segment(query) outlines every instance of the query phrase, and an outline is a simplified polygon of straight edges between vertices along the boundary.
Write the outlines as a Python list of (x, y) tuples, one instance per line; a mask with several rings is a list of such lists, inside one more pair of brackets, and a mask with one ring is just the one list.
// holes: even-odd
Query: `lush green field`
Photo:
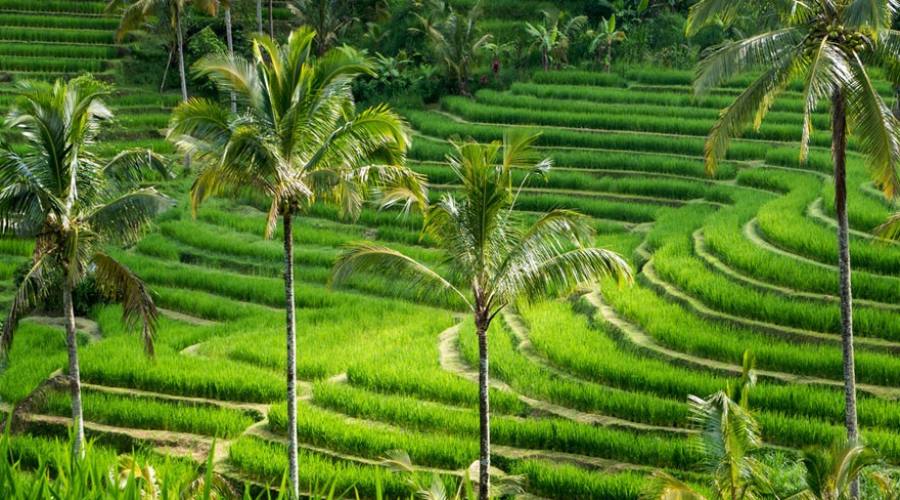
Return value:
[[(688, 395), (706, 396), (734, 381), (745, 350), (754, 354), (761, 377), (750, 397), (766, 442), (789, 452), (813, 445), (827, 445), (844, 435), (840, 328), (827, 113), (817, 112), (809, 162), (798, 163), (803, 100), (795, 85), (774, 106), (763, 126), (735, 141), (715, 177), (706, 175), (702, 154), (706, 132), (745, 80), (733, 81), (703, 97), (691, 94), (689, 72), (623, 67), (612, 74), (575, 70), (539, 72), (505, 90), (480, 90), (472, 98), (447, 97), (429, 108), (401, 108), (415, 133), (409, 166), (430, 178), (432, 198), (458, 189), (445, 160), (451, 138), (497, 141), (510, 126), (542, 130), (537, 146), (556, 164), (548, 179), (528, 178), (518, 200), (520, 209), (532, 212), (571, 207), (595, 218), (599, 244), (622, 253), (640, 272), (633, 288), (604, 283), (598, 294), (520, 306), (499, 318), (490, 334), (494, 462), (504, 473), (525, 477), (524, 490), (541, 498), (636, 499), (654, 468), (694, 483), (701, 459), (690, 434)], [(214, 200), (193, 216), (187, 206), (188, 178), (180, 178), (161, 187), (177, 201), (137, 246), (109, 251), (148, 283), (162, 312), (154, 359), (147, 358), (115, 306), (100, 306), (89, 314), (100, 336), (84, 332), (81, 349), (87, 431), (122, 453), (136, 447), (196, 457), (215, 439), (223, 451), (218, 466), (233, 479), (278, 483), (285, 469), (284, 334), (281, 227), (271, 241), (263, 238), (266, 204), (252, 195), (236, 201)], [(380, 487), (391, 496), (409, 495), (407, 482), (378, 463), (391, 450), (404, 449), (416, 464), (452, 484), (478, 456), (477, 388), (471, 377), (478, 350), (472, 325), (445, 298), (420, 296), (380, 275), (357, 276), (339, 291), (328, 286), (330, 269), (343, 244), (372, 239), (444, 269), (440, 254), (420, 232), (422, 216), (366, 209), (356, 221), (343, 220), (334, 209), (317, 206), (294, 223), (299, 344), (301, 479), (304, 484), (355, 485), (365, 497)], [(872, 193), (866, 169), (851, 143), (849, 172), (860, 419), (864, 437), (891, 466), (900, 462), (900, 246), (874, 242), (870, 233), (892, 206)], [(104, 1), (0, 0), (0, 71), (15, 77), (50, 79), (85, 72), (111, 76), (128, 52), (112, 40), (117, 21), (103, 14)], [(34, 397), (41, 384), (66, 364), (63, 330), (40, 320), (23, 322), (0, 378), (0, 401), (56, 420), (27, 426), (14, 453), (28, 466), (61, 445), (47, 434), (62, 434), (70, 398), (61, 390)], [(160, 134), (179, 95), (123, 86), (108, 99), (118, 118), (101, 145), (105, 154), (136, 146), (172, 153)], [(13, 279), (34, 248), (32, 241), (0, 239), (0, 305), (6, 308), (13, 296)], [(491, 1), (491, 25), (500, 31), (519, 21), (522, 1)], [(13, 98), (0, 91), (0, 109), (6, 110)], [(890, 87), (878, 81), (878, 91), (890, 96)], [(276, 19), (289, 16), (279, 3)]]

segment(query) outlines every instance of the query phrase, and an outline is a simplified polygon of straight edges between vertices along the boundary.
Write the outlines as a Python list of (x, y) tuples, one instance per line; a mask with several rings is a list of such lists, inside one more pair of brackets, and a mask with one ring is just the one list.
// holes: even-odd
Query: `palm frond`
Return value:
[(24, 276), (14, 296), (5, 320), (2, 326), (2, 338), (0, 338), (0, 359), (5, 359), (12, 345), (14, 333), (20, 319), (32, 309), (37, 303), (48, 295), (49, 291), (46, 277), (47, 269), (45, 265), (46, 256), (36, 253), (31, 266)]
[(785, 58), (780, 64), (767, 70), (736, 98), (734, 102), (725, 109), (711, 129), (704, 147), (704, 154), (707, 172), (711, 174), (716, 171), (719, 160), (725, 157), (731, 139), (740, 136), (746, 126), (753, 123), (759, 124), (773, 102), (774, 98), (785, 86), (796, 69), (796, 61)]
[(728, 25), (736, 18), (739, 13), (746, 12), (748, 8), (752, 8), (757, 4), (758, 0), (700, 0), (690, 7), (688, 18), (685, 25), (685, 33), (690, 37), (696, 34), (705, 27), (716, 24), (723, 24)]
[(542, 260), (530, 261), (528, 253), (522, 253), (506, 271), (503, 276), (496, 277), (499, 281), (496, 286), (497, 294), (495, 300), (496, 304), (508, 303), (518, 296), (528, 301), (537, 301), (549, 294), (563, 294), (584, 287), (596, 285), (602, 278), (611, 277), (622, 283), (630, 283), (634, 280), (631, 269), (625, 260), (614, 252), (604, 249), (588, 247), (590, 248), (576, 248), (558, 253)]
[(123, 309), (123, 320), (129, 328), (136, 328), (140, 322), (140, 331), (146, 353), (151, 356), (154, 354), (153, 342), (158, 320), (158, 311), (147, 287), (132, 271), (105, 253), (99, 252), (94, 255), (92, 260), (96, 267), (95, 275), (99, 287), (109, 298), (121, 302)]
[(143, 234), (152, 218), (173, 205), (173, 201), (160, 193), (154, 188), (144, 188), (121, 194), (106, 203), (99, 206), (85, 216), (85, 220), (90, 224), (91, 229), (108, 241), (117, 243), (127, 246), (137, 242)]
[(803, 91), (804, 99), (804, 110), (803, 131), (800, 145), (801, 149), (800, 160), (804, 163), (808, 156), (809, 140), (812, 133), (812, 116), (819, 102), (831, 94), (836, 84), (843, 86), (851, 79), (849, 64), (841, 51), (830, 43), (827, 38), (823, 38), (811, 59)]
[(103, 172), (106, 178), (114, 182), (122, 189), (132, 188), (149, 178), (147, 174), (151, 172), (163, 179), (170, 179), (174, 176), (170, 168), (170, 162), (163, 156), (149, 149), (131, 149), (118, 152), (103, 168)]
[(739, 74), (755, 69), (781, 67), (794, 51), (801, 40), (802, 33), (798, 28), (789, 27), (759, 34), (742, 40), (726, 42), (716, 47), (698, 63), (694, 85), (696, 92), (701, 93)]
[(661, 470), (657, 470), (651, 475), (652, 479), (648, 483), (647, 487), (641, 498), (648, 500), (706, 500), (706, 497), (701, 494), (685, 483), (666, 472)]
[(885, 223), (878, 226), (875, 230), (875, 234), (883, 238), (891, 240), (900, 240), (900, 212), (897, 212), (888, 217)]
[(857, 138), (860, 151), (865, 155), (874, 179), (888, 198), (893, 198), (900, 190), (900, 181), (897, 170), (900, 159), (900, 124), (875, 88), (861, 60), (856, 55), (850, 62), (853, 77), (846, 87), (846, 97), (848, 105), (848, 119), (854, 134)]
[(850, 27), (858, 29), (863, 29), (867, 28), (871, 32), (877, 34), (880, 29), (885, 28), (889, 28), (895, 16), (900, 8), (900, 1), (896, 0), (850, 0), (844, 9), (843, 13), (845, 24)]
[(416, 291), (423, 295), (427, 293), (442, 296), (456, 296), (471, 310), (471, 303), (463, 293), (443, 277), (425, 265), (392, 249), (370, 244), (361, 243), (348, 246), (338, 259), (332, 271), (331, 282), (332, 286), (339, 286), (347, 281), (352, 274), (367, 272), (371, 272), (381, 276), (389, 276), (403, 283), (406, 288)]
[(258, 73), (253, 63), (243, 58), (230, 55), (214, 54), (205, 56), (193, 65), (193, 72), (199, 76), (206, 76), (215, 84), (218, 90), (224, 94), (234, 94), (239, 103), (254, 109), (264, 106), (264, 99), (261, 89), (261, 84)]

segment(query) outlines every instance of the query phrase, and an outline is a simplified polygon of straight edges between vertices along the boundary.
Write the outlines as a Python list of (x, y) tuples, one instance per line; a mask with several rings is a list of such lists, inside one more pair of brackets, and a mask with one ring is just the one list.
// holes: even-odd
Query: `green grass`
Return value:
[[(146, 429), (157, 429), (207, 435), (222, 438), (236, 437), (254, 422), (253, 418), (240, 411), (196, 404), (180, 404), (149, 398), (88, 391), (83, 394), (84, 416), (87, 421), (116, 426)], [(54, 392), (48, 395), (43, 411), (53, 414), (67, 416), (71, 414), (71, 399), (68, 393)]]

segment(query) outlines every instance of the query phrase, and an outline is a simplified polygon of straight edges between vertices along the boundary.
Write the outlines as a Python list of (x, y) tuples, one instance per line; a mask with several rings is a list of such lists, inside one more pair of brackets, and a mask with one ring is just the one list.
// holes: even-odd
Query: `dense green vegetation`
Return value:
[[(401, 1), (376, 10), (344, 11), (334, 2), (337, 21), (305, 15), (302, 21), (367, 51), (375, 75), (351, 84), (358, 104), (389, 103), (411, 129), (406, 165), (429, 182), (429, 201), (464, 195), (469, 186), (448, 164), (455, 145), (468, 139), (483, 144), (535, 132), (535, 154), (510, 170), (517, 220), (532, 224), (543, 213), (562, 208), (584, 213), (591, 245), (620, 253), (635, 271), (633, 286), (608, 280), (552, 300), (505, 304), (485, 333), (490, 359), (491, 461), (501, 485), (511, 476), (525, 493), (547, 499), (637, 499), (662, 477), (707, 493), (708, 477), (691, 416), (698, 397), (739, 386), (746, 352), (753, 357), (758, 380), (746, 398), (763, 443), (757, 451), (779, 484), (802, 484), (801, 449), (829, 447), (845, 437), (836, 212), (829, 108), (823, 101), (810, 115), (809, 158), (799, 162), (806, 99), (801, 81), (790, 81), (760, 127), (741, 127), (712, 175), (707, 170), (706, 136), (724, 109), (760, 72), (729, 79), (699, 96), (691, 89), (699, 50), (740, 32), (714, 27), (690, 40), (684, 38), (685, 4), (651, 1), (645, 13), (627, 1), (615, 9), (625, 38), (612, 45), (610, 73), (589, 41), (613, 11), (581, 2), (489, 0), (465, 49), (444, 46), (420, 29), (420, 15), (446, 37), (451, 34), (451, 11), (403, 10)], [(288, 233), (280, 217), (265, 235), (272, 198), (259, 190), (243, 189), (197, 206), (190, 192), (204, 145), (166, 141), (172, 111), (181, 101), (175, 60), (162, 82), (172, 38), (165, 25), (114, 39), (121, 20), (99, 0), (0, 1), (0, 112), (14, 109), (17, 82), (94, 75), (115, 118), (101, 129), (90, 151), (104, 161), (135, 147), (164, 155), (176, 178), (152, 174), (146, 181), (175, 202), (132, 242), (114, 238), (101, 249), (143, 280), (157, 308), (153, 358), (137, 338), (144, 330), (123, 318), (123, 307), (89, 283), (74, 291), (79, 310), (77, 334), (85, 429), (95, 486), (116, 490), (96, 474), (121, 467), (124, 456), (152, 466), (178, 491), (201, 475), (215, 441), (214, 471), (242, 493), (246, 481), (254, 497), (286, 479), (290, 433), (285, 395), (285, 240), (293, 245), (297, 338), (297, 425), (300, 490), (357, 490), (362, 498), (408, 498), (416, 492), (410, 481), (456, 490), (466, 470), (479, 459), (479, 348), (476, 324), (457, 296), (427, 293), (394, 275), (370, 269), (333, 284), (332, 266), (349, 245), (362, 242), (409, 256), (449, 278), (460, 276), (460, 264), (449, 261), (439, 234), (421, 231), (428, 215), (376, 206), (351, 196), (336, 204), (313, 201), (292, 214)], [(897, 207), (872, 182), (862, 141), (850, 138), (847, 173), (859, 422), (862, 439), (882, 460), (876, 469), (894, 485), (900, 461), (900, 247), (873, 234)], [(66, 433), (73, 399), (60, 376), (70, 372), (59, 302), (50, 302), (21, 321), (0, 372), (0, 403), (4, 412), (18, 407), (11, 437), (0, 440), (0, 451), (17, 463), (0, 487), (68, 477)], [(208, 53), (224, 51), (224, 22), (188, 5), (183, 17), (187, 69)], [(35, 251), (35, 240), (0, 237), (0, 303), (4, 319)], [(233, 2), (235, 51), (247, 57), (256, 25), (255, 2)], [(581, 14), (588, 16), (585, 28), (548, 47), (548, 70), (542, 68), (542, 40), (528, 33), (524, 25), (561, 28)], [(187, 89), (228, 113), (230, 94), (197, 74)], [(283, 1), (275, 1), (272, 16), (278, 40), (301, 22)], [(414, 472), (397, 473), (384, 461), (395, 449), (408, 453)], [(895, 106), (888, 74), (875, 70), (872, 90)], [(881, 500), (874, 478), (863, 476), (863, 498)], [(460, 22), (476, 1), (451, 1)], [(342, 18), (378, 19), (380, 26), (342, 25)], [(535, 175), (531, 167), (546, 156), (554, 165), (545, 175)], [(741, 29), (756, 29), (751, 12), (735, 20)], [(463, 69), (448, 63), (447, 53), (460, 57), (471, 58)], [(196, 155), (192, 171), (181, 167), (185, 150)], [(13, 139), (9, 150), (24, 153), (28, 144)], [(562, 4), (565, 15), (540, 13)], [(264, 30), (268, 30), (268, 2), (263, 2)]]

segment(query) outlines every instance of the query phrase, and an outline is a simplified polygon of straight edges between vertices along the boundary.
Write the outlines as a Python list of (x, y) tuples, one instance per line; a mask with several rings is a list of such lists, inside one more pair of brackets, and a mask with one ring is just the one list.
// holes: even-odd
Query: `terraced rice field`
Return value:
[[(575, 208), (595, 218), (601, 244), (625, 254), (640, 272), (635, 287), (620, 289), (610, 283), (587, 295), (508, 311), (491, 332), (494, 463), (505, 473), (525, 476), (527, 493), (540, 498), (636, 499), (649, 472), (659, 467), (694, 483), (699, 457), (691, 442), (686, 396), (711, 394), (739, 375), (744, 350), (755, 354), (761, 382), (750, 395), (768, 444), (788, 448), (829, 443), (843, 435), (836, 255), (827, 132), (816, 132), (808, 164), (797, 164), (801, 97), (790, 92), (777, 103), (762, 129), (735, 142), (715, 179), (706, 176), (701, 156), (705, 133), (736, 90), (727, 86), (699, 99), (690, 93), (688, 73), (637, 69), (616, 75), (571, 71), (541, 73), (504, 91), (481, 91), (472, 100), (449, 96), (434, 108), (402, 110), (416, 132), (411, 165), (431, 178), (433, 196), (455, 189), (444, 159), (453, 136), (495, 141), (509, 127), (541, 128), (539, 146), (557, 165), (547, 181), (530, 180), (519, 200), (524, 211)], [(82, 352), (87, 430), (107, 445), (126, 450), (137, 443), (162, 453), (202, 458), (216, 439), (216, 467), (242, 481), (279, 482), (284, 471), (283, 326), (280, 242), (262, 239), (265, 205), (256, 199), (210, 203), (193, 219), (186, 207), (187, 180), (163, 186), (178, 202), (136, 248), (111, 250), (149, 283), (163, 312), (154, 361), (146, 358), (112, 306), (100, 308), (79, 325), (85, 333)], [(389, 450), (405, 449), (424, 475), (435, 471), (452, 481), (477, 458), (477, 388), (473, 379), (477, 348), (471, 324), (441, 302), (416, 299), (401, 286), (376, 276), (358, 277), (344, 290), (327, 287), (329, 269), (342, 243), (374, 239), (436, 264), (441, 256), (419, 237), (420, 217), (367, 211), (354, 223), (342, 222), (334, 211), (319, 206), (296, 224), (299, 376), (303, 381), (298, 427), (302, 446), (300, 478), (310, 486), (336, 477), (339, 488), (354, 485), (365, 495), (380, 481), (390, 495), (407, 494), (406, 482), (378, 464)], [(859, 156), (850, 156), (850, 211), (858, 344), (859, 416), (866, 440), (894, 466), (900, 461), (900, 246), (876, 242), (869, 232), (889, 213), (890, 205), (872, 189)], [(38, 78), (113, 70), (119, 49), (109, 42), (116, 21), (100, 15), (102, 2), (0, 0), (0, 70)], [(63, 433), (69, 400), (62, 391), (32, 399), (34, 391), (65, 366), (64, 335), (51, 321), (24, 322), (0, 381), (0, 399), (7, 405), (27, 403), (30, 434)], [(111, 100), (122, 127), (106, 139), (110, 153), (134, 144), (171, 152), (159, 135), (178, 96), (125, 87)], [(27, 241), (0, 241), (0, 302), (9, 302), (13, 272), (32, 250)], [(38, 438), (21, 456), (48, 445)], [(818, 130), (826, 130), (828, 116), (816, 116)]]

